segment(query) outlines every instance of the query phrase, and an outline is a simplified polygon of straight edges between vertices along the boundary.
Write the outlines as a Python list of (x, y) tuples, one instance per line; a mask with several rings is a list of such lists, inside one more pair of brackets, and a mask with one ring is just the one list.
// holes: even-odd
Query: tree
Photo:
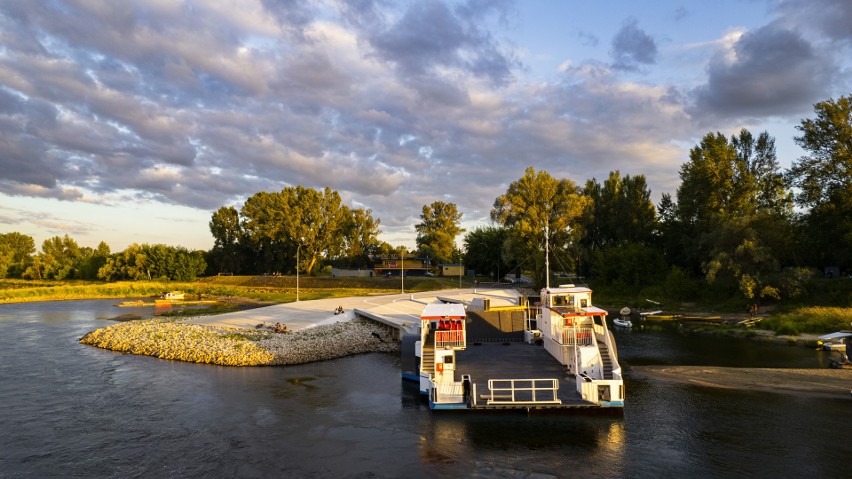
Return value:
[(531, 267), (536, 283), (540, 286), (545, 284), (544, 251), (545, 231), (549, 232), (549, 243), (554, 252), (570, 257), (567, 252), (579, 237), (582, 213), (589, 204), (589, 199), (583, 196), (575, 184), (569, 179), (557, 179), (544, 171), (536, 172), (534, 168), (528, 167), (520, 179), (510, 184), (505, 194), (496, 199), (491, 214), (491, 219), (509, 229), (508, 245), (511, 245), (511, 251), (504, 251), (524, 267)]
[(204, 272), (207, 266), (202, 251), (191, 251), (183, 247), (176, 247), (165, 245), (132, 244), (122, 252), (110, 256), (98, 272), (98, 277), (107, 281), (130, 280), (161, 279), (181, 281), (192, 281)]
[[(586, 269), (597, 277), (608, 282), (621, 282), (625, 284), (635, 284), (632, 278), (643, 277), (645, 282), (653, 275), (661, 261), (660, 254), (651, 247), (658, 230), (656, 210), (650, 199), (651, 194), (644, 176), (621, 176), (619, 171), (613, 171), (601, 186), (595, 179), (588, 180), (582, 193), (592, 201), (584, 211), (583, 220), (584, 237), (580, 241), (586, 261)], [(631, 259), (629, 255), (638, 255)]]
[(810, 153), (795, 162), (786, 174), (792, 185), (800, 189), (796, 198), (798, 205), (810, 209), (802, 215), (806, 252), (810, 252), (810, 260), (822, 265), (838, 265), (844, 270), (852, 269), (852, 98), (845, 96), (835, 101), (831, 99), (817, 103), (814, 107), (816, 118), (803, 120), (797, 128), (803, 135), (795, 138), (796, 143)]
[(680, 174), (682, 182), (677, 191), (677, 202), (672, 219), (671, 211), (667, 211), (665, 231), (678, 234), (677, 246), (673, 246), (671, 237), (666, 240), (669, 251), (678, 251), (682, 257), (682, 265), (696, 272), (716, 253), (715, 234), (724, 224), (736, 218), (749, 217), (752, 221), (767, 216), (777, 216), (782, 222), (787, 222), (791, 213), (790, 193), (779, 170), (775, 155), (774, 140), (764, 131), (755, 142), (749, 131), (744, 129), (729, 141), (720, 133), (708, 133), (697, 146), (690, 150), (690, 160), (682, 166)]
[(44, 241), (41, 250), (42, 252), (41, 257), (42, 269), (40, 277), (47, 279), (72, 279), (76, 277), (78, 266), (83, 255), (79, 246), (67, 233), (64, 237), (55, 236)]
[(285, 269), (286, 264), (295, 265), (295, 258), (298, 250), (301, 264), (297, 267), (311, 275), (321, 259), (328, 258), (341, 249), (344, 223), (348, 213), (341, 204), (341, 198), (337, 192), (327, 188), (322, 191), (297, 186), (288, 187), (277, 193), (260, 192), (247, 199), (241, 211), (242, 223), (246, 236), (260, 258), (263, 268), (275, 270)]
[(32, 260), (32, 254), (35, 253), (35, 245), (33, 237), (16, 232), (9, 232), (11, 233), (0, 234), (0, 278), (7, 277), (20, 277), (29, 265)]
[(796, 199), (800, 205), (813, 207), (834, 202), (839, 199), (847, 199), (852, 192), (852, 98), (843, 96), (836, 101), (830, 99), (817, 103), (814, 107), (816, 118), (803, 120), (796, 128), (803, 134), (795, 139), (796, 143), (810, 153), (794, 163), (788, 173), (793, 185), (801, 190)]
[(436, 201), (431, 204), (422, 206), (421, 223), (416, 225), (418, 247), (421, 253), (431, 257), (437, 263), (445, 263), (451, 260), (456, 249), (455, 240), (457, 236), (466, 230), (459, 226), (462, 216), (455, 204)]
[(380, 220), (373, 218), (371, 209), (350, 209), (344, 206), (345, 218), (342, 228), (343, 234), (343, 240), (341, 256), (345, 258), (349, 267), (369, 267), (371, 263), (371, 257), (378, 252), (379, 242), (377, 236), (380, 232), (379, 228)]
[(699, 144), (690, 151), (690, 160), (681, 167), (682, 185), (678, 188), (676, 205), (667, 197), (661, 202), (662, 230), (668, 237), (663, 239), (668, 257), (682, 260), (681, 265), (696, 273), (701, 270), (709, 282), (716, 282), (720, 278), (728, 278), (732, 289), (739, 288), (745, 296), (758, 302), (761, 297), (773, 296), (777, 290), (772, 284), (774, 274), (789, 251), (791, 232), (791, 196), (776, 161), (774, 141), (765, 131), (755, 140), (749, 131), (744, 129), (729, 141), (720, 133), (706, 135)]
[(223, 206), (213, 213), (209, 225), (211, 233), (214, 238), (214, 246), (208, 254), (210, 266), (214, 269), (211, 273), (227, 272), (232, 273), (239, 273), (243, 268), (246, 259), (244, 254), (245, 248), (245, 237), (240, 220), (240, 216), (236, 208)]
[(88, 247), (81, 248), (81, 257), (78, 268), (78, 277), (82, 279), (97, 279), (98, 272), (106, 263), (110, 255), (110, 248), (105, 242), (101, 241), (96, 249), (92, 249)]
[(598, 184), (595, 179), (588, 180), (582, 194), (590, 198), (591, 204), (584, 214), (585, 245), (593, 249), (602, 246), (630, 243), (650, 244), (653, 240), (657, 227), (656, 209), (650, 199), (651, 193), (643, 175), (621, 177), (620, 172), (617, 170), (611, 173), (603, 185)]
[(516, 266), (504, 261), (502, 253), (509, 232), (505, 227), (491, 227), (477, 228), (466, 235), (464, 239), (464, 263), (466, 268), (475, 270), (479, 273), (484, 273), (498, 280)]

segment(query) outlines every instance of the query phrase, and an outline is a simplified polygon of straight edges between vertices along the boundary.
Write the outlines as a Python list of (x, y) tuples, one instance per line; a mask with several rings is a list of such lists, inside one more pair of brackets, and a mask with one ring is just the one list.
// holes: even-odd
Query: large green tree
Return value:
[(458, 235), (466, 230), (460, 227), (462, 215), (455, 204), (438, 201), (422, 206), (421, 222), (415, 226), (417, 233), (417, 241), (418, 247), (422, 254), (430, 256), (437, 263), (445, 263), (451, 261), (456, 250), (455, 240)]
[(222, 207), (212, 214), (209, 227), (214, 240), (214, 246), (208, 254), (208, 262), (212, 273), (227, 273), (236, 274), (242, 271), (246, 263), (245, 246), (245, 237), (240, 220), (239, 214), (235, 207)]
[[(243, 228), (249, 240), (259, 253), (263, 267), (268, 271), (283, 270), (289, 264), (312, 275), (321, 259), (333, 256), (341, 247), (346, 220), (350, 217), (337, 192), (327, 188), (321, 191), (300, 186), (288, 187), (277, 193), (260, 192), (248, 198), (241, 211)], [(298, 252), (300, 265), (294, 264)]]
[(371, 267), (371, 259), (378, 251), (380, 241), (376, 238), (380, 232), (380, 219), (373, 218), (371, 209), (350, 209), (344, 206), (344, 219), (342, 229), (342, 240), (340, 256), (348, 267), (359, 268)]
[(590, 200), (582, 195), (575, 183), (568, 179), (557, 179), (545, 171), (537, 171), (532, 167), (528, 167), (522, 177), (509, 185), (506, 192), (495, 200), (491, 215), (492, 220), (510, 230), (507, 242), (509, 249), (504, 249), (504, 254), (512, 258), (523, 268), (531, 271), (537, 286), (545, 285), (546, 275), (544, 251), (546, 234), (554, 254), (567, 258), (574, 257), (570, 253), (580, 236), (581, 221), (582, 215)]
[(852, 270), (852, 97), (844, 96), (836, 100), (831, 99), (817, 103), (813, 108), (817, 117), (803, 120), (797, 128), (801, 133), (794, 141), (809, 153), (795, 161), (787, 174), (793, 186), (798, 188), (797, 203), (808, 210), (804, 213), (802, 237), (806, 238), (805, 249), (813, 263), (820, 266), (831, 265), (839, 266), (844, 270)]
[(729, 140), (720, 133), (709, 133), (690, 152), (690, 160), (681, 167), (681, 184), (677, 191), (677, 205), (672, 203), (670, 197), (664, 197), (660, 210), (668, 256), (694, 272), (702, 272), (708, 281), (731, 285), (756, 302), (774, 292), (773, 277), (790, 255), (791, 219), (790, 195), (776, 160), (774, 141), (765, 131), (755, 140), (749, 131), (744, 129)]
[(464, 239), (464, 264), (467, 269), (473, 269), (479, 274), (486, 274), (497, 280), (514, 269), (515, 265), (505, 262), (502, 252), (508, 236), (509, 232), (506, 228), (490, 226), (477, 228), (466, 235)]
[(32, 256), (35, 251), (35, 243), (32, 237), (16, 232), (0, 234), (0, 278), (7, 277), (20, 277), (29, 265), (32, 260)]
[(662, 254), (653, 245), (658, 228), (656, 210), (650, 199), (651, 193), (643, 175), (621, 177), (620, 171), (613, 171), (601, 185), (594, 178), (587, 181), (582, 193), (592, 201), (583, 214), (582, 256), (586, 258), (583, 269), (577, 274), (589, 274), (606, 282), (631, 285), (644, 284), (657, 275), (663, 263)]

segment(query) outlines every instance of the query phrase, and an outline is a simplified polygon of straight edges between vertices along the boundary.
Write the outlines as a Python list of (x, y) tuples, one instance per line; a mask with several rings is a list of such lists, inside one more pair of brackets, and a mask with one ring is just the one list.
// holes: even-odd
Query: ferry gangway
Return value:
[[(559, 388), (558, 380), (553, 378), (543, 379), (488, 379), (488, 385), (490, 392), (487, 403), (488, 405), (495, 404), (560, 404), (563, 402), (557, 397)], [(549, 394), (550, 398), (545, 398), (539, 399), (540, 396), (548, 396)]]

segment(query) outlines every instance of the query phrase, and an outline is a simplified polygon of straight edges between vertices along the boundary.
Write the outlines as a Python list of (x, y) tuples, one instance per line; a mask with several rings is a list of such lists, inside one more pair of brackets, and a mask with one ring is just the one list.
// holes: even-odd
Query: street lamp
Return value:
[(462, 262), (461, 254), (461, 250), (459, 248), (458, 252), (459, 258), (458, 256), (459, 264), (459, 287), (461, 290), (462, 284), (462, 273), (463, 269)]
[(401, 262), (400, 264), (401, 268), (401, 293), (404, 294), (404, 255), (405, 249), (403, 246), (401, 249), (401, 256), (400, 254)]
[(300, 249), (302, 245), (300, 241), (297, 246), (296, 278), (296, 285), (297, 289), (296, 294), (296, 302), (299, 302), (299, 265)]

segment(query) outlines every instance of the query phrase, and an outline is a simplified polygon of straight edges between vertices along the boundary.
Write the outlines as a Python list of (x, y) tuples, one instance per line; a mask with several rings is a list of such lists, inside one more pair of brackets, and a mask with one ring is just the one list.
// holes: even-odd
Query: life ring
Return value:
[(437, 362), (436, 367), (437, 372), (441, 372), (441, 374), (444, 370), (444, 364), (442, 363), (438, 363)]

